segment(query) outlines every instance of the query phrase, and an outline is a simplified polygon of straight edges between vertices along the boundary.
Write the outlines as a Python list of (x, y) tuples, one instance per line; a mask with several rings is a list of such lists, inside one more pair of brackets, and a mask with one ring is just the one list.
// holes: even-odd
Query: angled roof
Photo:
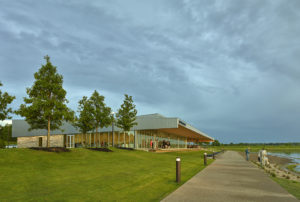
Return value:
[[(159, 130), (184, 136), (187, 135), (192, 138), (202, 139), (208, 141), (213, 141), (213, 139), (206, 134), (197, 129), (176, 117), (166, 117), (160, 114), (156, 113), (155, 114), (141, 115), (137, 117), (136, 121), (138, 124), (131, 129), (134, 130)], [(24, 120), (12, 120), (12, 137), (41, 136), (47, 135), (47, 130), (36, 130), (28, 131), (29, 127), (28, 123)], [(75, 134), (81, 132), (71, 124), (66, 122), (61, 126), (60, 130), (54, 130), (50, 133), (54, 135), (57, 134)], [(108, 132), (112, 131), (112, 127), (110, 127), (100, 129), (100, 132)], [(114, 127), (114, 131), (122, 131), (119, 127)]]

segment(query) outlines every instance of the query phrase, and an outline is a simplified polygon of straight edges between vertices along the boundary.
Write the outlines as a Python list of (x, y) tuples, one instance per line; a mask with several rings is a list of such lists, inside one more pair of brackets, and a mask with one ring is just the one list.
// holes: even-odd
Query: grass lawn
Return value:
[(289, 179), (284, 179), (280, 178), (272, 177), (272, 179), (282, 186), (284, 188), (291, 194), (295, 196), (296, 198), (300, 200), (300, 183), (295, 181), (287, 180)]
[[(15, 200), (24, 201), (52, 201), (56, 200), (63, 201), (153, 201), (158, 201), (180, 186), (175, 181), (175, 160), (176, 156), (181, 156), (181, 174), (182, 184), (204, 168), (203, 163), (203, 151), (159, 153), (151, 153), (140, 151), (133, 151), (121, 150), (113, 148), (113, 152), (105, 152), (93, 151), (85, 149), (72, 149), (71, 152), (61, 153), (56, 153), (26, 149), (0, 149), (0, 199), (3, 201), (11, 201)], [(208, 163), (213, 162), (210, 159)]]

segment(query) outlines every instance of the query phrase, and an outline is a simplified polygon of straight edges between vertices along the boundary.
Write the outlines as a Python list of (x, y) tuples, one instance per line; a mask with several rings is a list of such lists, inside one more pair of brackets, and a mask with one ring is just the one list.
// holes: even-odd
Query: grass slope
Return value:
[(295, 181), (287, 180), (289, 179), (284, 179), (280, 178), (272, 177), (272, 179), (282, 186), (284, 188), (291, 194), (295, 196), (296, 198), (300, 200), (300, 183)]
[(0, 150), (0, 198), (4, 201), (8, 200), (31, 201), (53, 201), (53, 200), (66, 201), (156, 201), (161, 199), (180, 186), (175, 181), (175, 160), (176, 156), (181, 156), (182, 184), (204, 168), (202, 159), (203, 153), (199, 151), (191, 152), (151, 153), (140, 151), (130, 151), (114, 149), (114, 152), (105, 152), (93, 151), (85, 149), (74, 149), (70, 152), (62, 153), (55, 153), (31, 150), (27, 149), (11, 149), (7, 150)]

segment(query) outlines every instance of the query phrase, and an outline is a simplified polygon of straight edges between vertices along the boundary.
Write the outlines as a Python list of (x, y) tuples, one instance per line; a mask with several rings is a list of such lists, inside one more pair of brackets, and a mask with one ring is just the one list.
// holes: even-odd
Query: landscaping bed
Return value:
[(70, 152), (70, 150), (66, 148), (62, 147), (48, 147), (50, 148), (46, 147), (32, 147), (29, 149), (42, 151), (53, 152), (59, 153), (62, 152)]
[(109, 152), (113, 152), (113, 151), (107, 148), (88, 148), (88, 149), (96, 151)]
[(116, 147), (119, 149), (128, 150), (132, 151), (136, 149), (131, 148), (121, 147)]

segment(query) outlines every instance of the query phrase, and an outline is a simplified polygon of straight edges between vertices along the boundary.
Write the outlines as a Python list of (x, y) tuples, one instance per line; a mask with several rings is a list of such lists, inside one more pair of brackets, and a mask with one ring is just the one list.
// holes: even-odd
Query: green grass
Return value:
[(298, 173), (300, 172), (294, 169), (299, 165), (297, 164), (292, 164), (290, 165), (289, 165), (286, 167), (287, 169), (292, 171), (296, 173)]
[(296, 198), (300, 200), (300, 183), (295, 181), (287, 180), (289, 179), (284, 179), (280, 178), (272, 177), (273, 180), (279, 184), (284, 188), (291, 194), (295, 196)]
[[(158, 201), (174, 190), (204, 168), (202, 159), (203, 153), (199, 151), (187, 152), (157, 153), (151, 153), (140, 151), (129, 151), (116, 149), (112, 152), (108, 153), (83, 149), (74, 149), (70, 152), (64, 153), (53, 153), (41, 151), (36, 151), (28, 149), (2, 149), (0, 152), (0, 201), (106, 201)], [(177, 155), (181, 157), (181, 174), (182, 183), (178, 185), (175, 181), (175, 159)], [(209, 159), (209, 164), (213, 161)]]

